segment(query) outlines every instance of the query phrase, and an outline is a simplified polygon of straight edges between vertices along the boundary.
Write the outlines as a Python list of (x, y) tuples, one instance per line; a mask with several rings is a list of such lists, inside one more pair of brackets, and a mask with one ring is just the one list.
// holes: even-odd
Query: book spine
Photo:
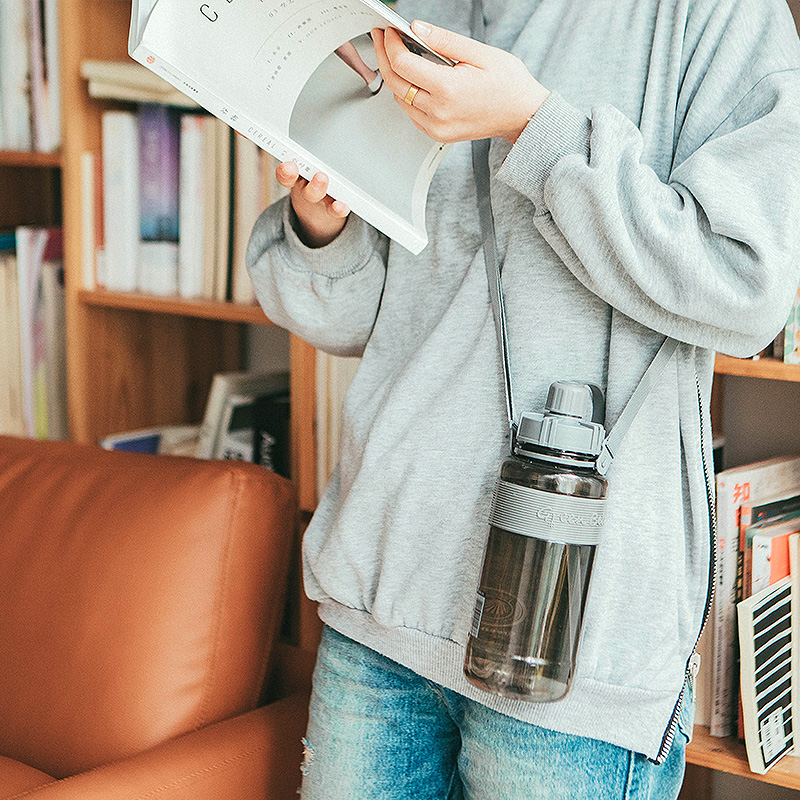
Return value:
[(178, 114), (172, 109), (162, 105), (145, 104), (140, 107), (139, 118), (140, 174), (140, 290), (155, 295), (168, 295), (177, 293), (178, 254), (179, 156), (180, 122)]
[(233, 303), (250, 304), (255, 301), (255, 294), (247, 271), (245, 256), (250, 233), (262, 208), (260, 195), (261, 185), (259, 150), (250, 140), (237, 135), (234, 139), (234, 201), (231, 294)]
[(51, 151), (57, 150), (62, 145), (61, 116), (61, 89), (59, 21), (58, 0), (44, 0), (44, 14), (43, 18), (44, 30), (46, 86), (48, 140), (47, 149)]
[(736, 566), (738, 558), (738, 521), (732, 487), (722, 478), (717, 485), (718, 545), (719, 559), (716, 579), (713, 623), (714, 627), (712, 673), (712, 700), (710, 734), (716, 737), (726, 737), (734, 734), (734, 720), (733, 716), (735, 689), (734, 681), (736, 612), (735, 601)]
[(785, 363), (792, 364), (796, 364), (800, 363), (800, 289), (798, 289), (793, 302), (788, 320), (784, 329), (784, 340), (783, 359)]
[(120, 111), (106, 111), (102, 116), (103, 188), (105, 260), (107, 289), (115, 291), (134, 291), (138, 288), (139, 234), (139, 134), (136, 113)]
[(204, 204), (204, 174), (203, 161), (204, 123), (208, 118), (203, 115), (185, 114), (181, 117), (180, 147), (179, 210), (179, 246), (178, 291), (181, 296), (187, 298), (201, 297), (203, 292)]
[(41, 152), (47, 151), (49, 147), (48, 115), (46, 95), (45, 76), (44, 34), (40, 0), (28, 0), (28, 24), (30, 68), (31, 129), (34, 149)]
[(179, 171), (179, 153), (180, 121), (178, 115), (169, 107), (153, 104), (143, 104), (140, 109), (139, 117), (140, 175), (140, 233), (142, 241), (178, 241)]
[(30, 49), (28, 0), (4, 0), (2, 5), (3, 19), (0, 29), (0, 97), (2, 97), (4, 130), (3, 135), (3, 148), (15, 150), (31, 150), (32, 144), (30, 82)]
[(95, 227), (98, 223), (95, 217), (95, 160), (96, 156), (92, 151), (81, 152), (81, 200), (82, 210), (81, 214), (82, 274), (83, 287), (88, 290), (94, 290), (97, 286), (95, 267), (96, 251), (96, 238)]

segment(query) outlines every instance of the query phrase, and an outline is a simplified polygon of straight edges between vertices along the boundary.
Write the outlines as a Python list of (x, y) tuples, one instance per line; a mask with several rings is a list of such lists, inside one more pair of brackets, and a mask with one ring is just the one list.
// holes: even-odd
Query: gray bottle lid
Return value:
[(602, 423), (604, 416), (604, 405), (602, 391), (592, 384), (560, 381), (551, 384), (544, 413), (522, 413), (520, 417), (516, 438), (518, 444), (541, 447), (579, 454), (595, 456), (600, 453), (605, 436), (605, 431)]

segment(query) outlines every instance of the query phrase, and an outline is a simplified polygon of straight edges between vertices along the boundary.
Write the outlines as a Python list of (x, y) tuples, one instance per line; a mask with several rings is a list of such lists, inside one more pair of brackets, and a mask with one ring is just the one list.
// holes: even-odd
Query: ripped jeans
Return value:
[(302, 800), (506, 800), (675, 800), (683, 779), (686, 737), (682, 732), (692, 729), (693, 704), (690, 697), (667, 760), (658, 766), (644, 756), (604, 742), (555, 732), (510, 718), (434, 683), (326, 626), (315, 669), (301, 791)]

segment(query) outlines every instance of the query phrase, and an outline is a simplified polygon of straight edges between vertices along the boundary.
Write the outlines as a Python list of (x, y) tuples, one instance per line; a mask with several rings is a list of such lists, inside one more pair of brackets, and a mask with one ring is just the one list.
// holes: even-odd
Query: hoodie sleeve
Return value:
[[(717, 4), (688, 63), (676, 107), (678, 127), (672, 170), (665, 182), (642, 159), (644, 144), (640, 130), (615, 107), (600, 104), (587, 116), (554, 91), (529, 123), (501, 165), (497, 178), (533, 202), (533, 223), (578, 280), (613, 307), (642, 324), (682, 341), (742, 357), (762, 350), (785, 324), (800, 277), (800, 78), (800, 45), (785, 3), (754, 1)], [(731, 10), (723, 19), (722, 6)]]
[(256, 295), (268, 318), (323, 351), (340, 356), (361, 356), (370, 336), (379, 307), (385, 278), (388, 239), (351, 212), (342, 233), (327, 246), (310, 249), (300, 241), (290, 222), (291, 205), (287, 197), (266, 209), (256, 222), (248, 245), (246, 261)]

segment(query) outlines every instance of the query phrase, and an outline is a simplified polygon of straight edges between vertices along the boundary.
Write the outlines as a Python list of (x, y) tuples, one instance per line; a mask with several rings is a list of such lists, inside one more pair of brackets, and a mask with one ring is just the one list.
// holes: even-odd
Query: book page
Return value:
[(392, 215), (424, 237), (424, 203), (430, 179), (445, 149), (415, 128), (381, 80), (369, 31), (375, 27), (387, 27), (390, 11), (359, 0), (223, 0), (188, 4), (182, 0), (156, 0), (148, 17), (141, 5), (133, 9), (136, 20), (145, 19), (140, 43), (174, 69), (170, 82), (205, 105), (203, 100), (182, 77), (225, 101), (222, 109), (208, 109), (279, 159), (295, 158), (305, 178), (320, 168), (331, 176), (331, 194), (349, 203), (353, 210), (381, 229), (379, 217), (370, 218), (370, 207)]

